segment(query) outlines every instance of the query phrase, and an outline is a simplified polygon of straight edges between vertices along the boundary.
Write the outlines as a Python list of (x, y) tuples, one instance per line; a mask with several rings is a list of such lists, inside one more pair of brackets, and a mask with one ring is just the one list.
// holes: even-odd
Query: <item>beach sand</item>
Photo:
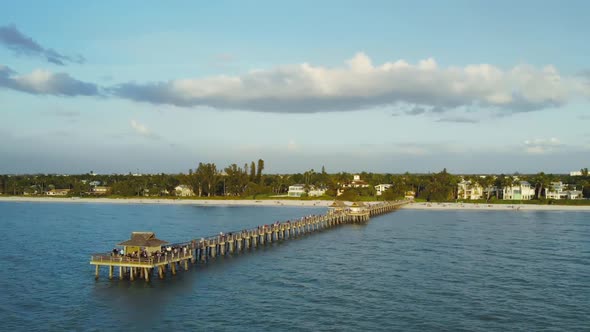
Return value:
[(312, 207), (328, 207), (333, 201), (311, 200), (267, 200), (217, 200), (197, 199), (193, 200), (189, 199), (153, 199), (131, 198), (88, 198), (66, 197), (34, 197), (12, 196), (0, 197), (0, 202), (44, 202), (75, 203), (97, 203), (120, 204), (163, 204), (186, 205), (217, 206), (289, 206)]
[(580, 206), (558, 205), (546, 205), (524, 204), (490, 204), (468, 203), (412, 203), (402, 207), (405, 209), (434, 210), (502, 210), (525, 211), (590, 211), (590, 206)]

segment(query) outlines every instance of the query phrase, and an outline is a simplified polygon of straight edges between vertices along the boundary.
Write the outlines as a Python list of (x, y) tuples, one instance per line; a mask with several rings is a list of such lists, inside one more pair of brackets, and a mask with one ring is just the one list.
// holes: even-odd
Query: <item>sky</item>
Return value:
[(185, 172), (203, 162), (215, 162), (219, 168), (264, 159), (266, 173), (292, 173), (325, 167), (329, 173), (366, 171), (387, 173), (436, 172), (445, 168), (454, 173), (564, 173), (590, 166), (590, 45), (588, 41), (590, 1), (522, 1), (165, 1), (0, 1), (0, 174), (25, 173), (170, 173)]

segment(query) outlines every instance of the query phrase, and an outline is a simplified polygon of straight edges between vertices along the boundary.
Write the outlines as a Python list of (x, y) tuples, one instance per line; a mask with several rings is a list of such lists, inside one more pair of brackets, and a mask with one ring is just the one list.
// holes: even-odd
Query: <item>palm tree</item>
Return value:
[(535, 187), (535, 197), (536, 199), (540, 199), (543, 194), (543, 189), (548, 187), (550, 182), (548, 177), (546, 176), (544, 172), (540, 172), (534, 177)]

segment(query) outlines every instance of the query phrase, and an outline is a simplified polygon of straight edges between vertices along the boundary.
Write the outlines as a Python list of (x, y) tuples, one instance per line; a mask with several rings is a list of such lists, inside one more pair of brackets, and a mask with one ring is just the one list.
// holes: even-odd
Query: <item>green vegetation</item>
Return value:
[[(534, 200), (512, 201), (498, 199), (495, 192), (491, 190), (484, 191), (483, 199), (471, 201), (465, 200), (459, 201), (487, 204), (495, 203), (508, 204), (566, 204), (571, 205), (590, 204), (589, 200), (549, 200), (544, 197), (544, 191), (552, 182), (561, 181), (582, 191), (585, 198), (590, 198), (590, 177), (586, 168), (581, 170), (582, 176), (557, 175), (541, 173), (530, 175), (488, 175), (484, 177), (471, 175), (452, 175), (445, 169), (437, 173), (421, 174), (383, 174), (362, 172), (358, 175), (369, 187), (357, 187), (351, 185), (353, 174), (343, 172), (332, 174), (327, 173), (323, 166), (320, 173), (312, 169), (302, 173), (290, 174), (264, 174), (265, 165), (264, 160), (260, 159), (240, 167), (234, 163), (220, 170), (215, 163), (199, 163), (195, 169), (188, 170), (187, 174), (151, 174), (147, 175), (127, 174), (100, 175), (92, 173), (73, 175), (34, 174), (30, 175), (0, 175), (0, 194), (40, 196), (53, 189), (68, 189), (67, 197), (101, 197), (124, 198), (130, 197), (192, 199), (291, 199), (314, 200), (321, 199), (330, 200), (337, 199), (351, 201), (393, 200), (414, 194), (417, 201), (432, 202), (456, 202), (458, 195), (458, 183), (463, 179), (486, 188), (508, 186), (522, 180), (529, 182), (535, 189)], [(307, 190), (314, 188), (326, 189), (325, 196), (293, 198), (286, 197), (289, 185), (303, 184)], [(183, 184), (192, 190), (193, 195), (181, 197), (176, 188)], [(377, 184), (392, 184), (392, 187), (378, 196), (375, 189)], [(106, 192), (92, 192), (97, 186), (102, 187)]]

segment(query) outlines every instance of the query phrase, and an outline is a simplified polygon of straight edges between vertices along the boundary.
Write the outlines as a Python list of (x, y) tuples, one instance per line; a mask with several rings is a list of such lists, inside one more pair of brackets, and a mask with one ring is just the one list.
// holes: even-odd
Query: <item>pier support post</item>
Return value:
[(124, 279), (123, 268), (122, 266), (119, 266), (119, 279), (122, 280)]
[(163, 266), (159, 265), (161, 266), (158, 266), (158, 270), (159, 276), (160, 279), (164, 279), (164, 271)]
[(184, 261), (184, 265), (185, 271), (188, 271), (188, 261), (186, 258)]
[(99, 267), (101, 266), (97, 265), (95, 267), (95, 280), (98, 280), (99, 278)]
[(114, 267), (111, 265), (109, 265), (109, 279), (112, 280), (113, 278), (113, 273)]
[(144, 268), (144, 269), (143, 273), (145, 277), (145, 281), (148, 282), (150, 281), (149, 277), (149, 273), (148, 268)]
[(133, 281), (135, 280), (135, 268), (131, 267), (130, 270), (130, 280)]

